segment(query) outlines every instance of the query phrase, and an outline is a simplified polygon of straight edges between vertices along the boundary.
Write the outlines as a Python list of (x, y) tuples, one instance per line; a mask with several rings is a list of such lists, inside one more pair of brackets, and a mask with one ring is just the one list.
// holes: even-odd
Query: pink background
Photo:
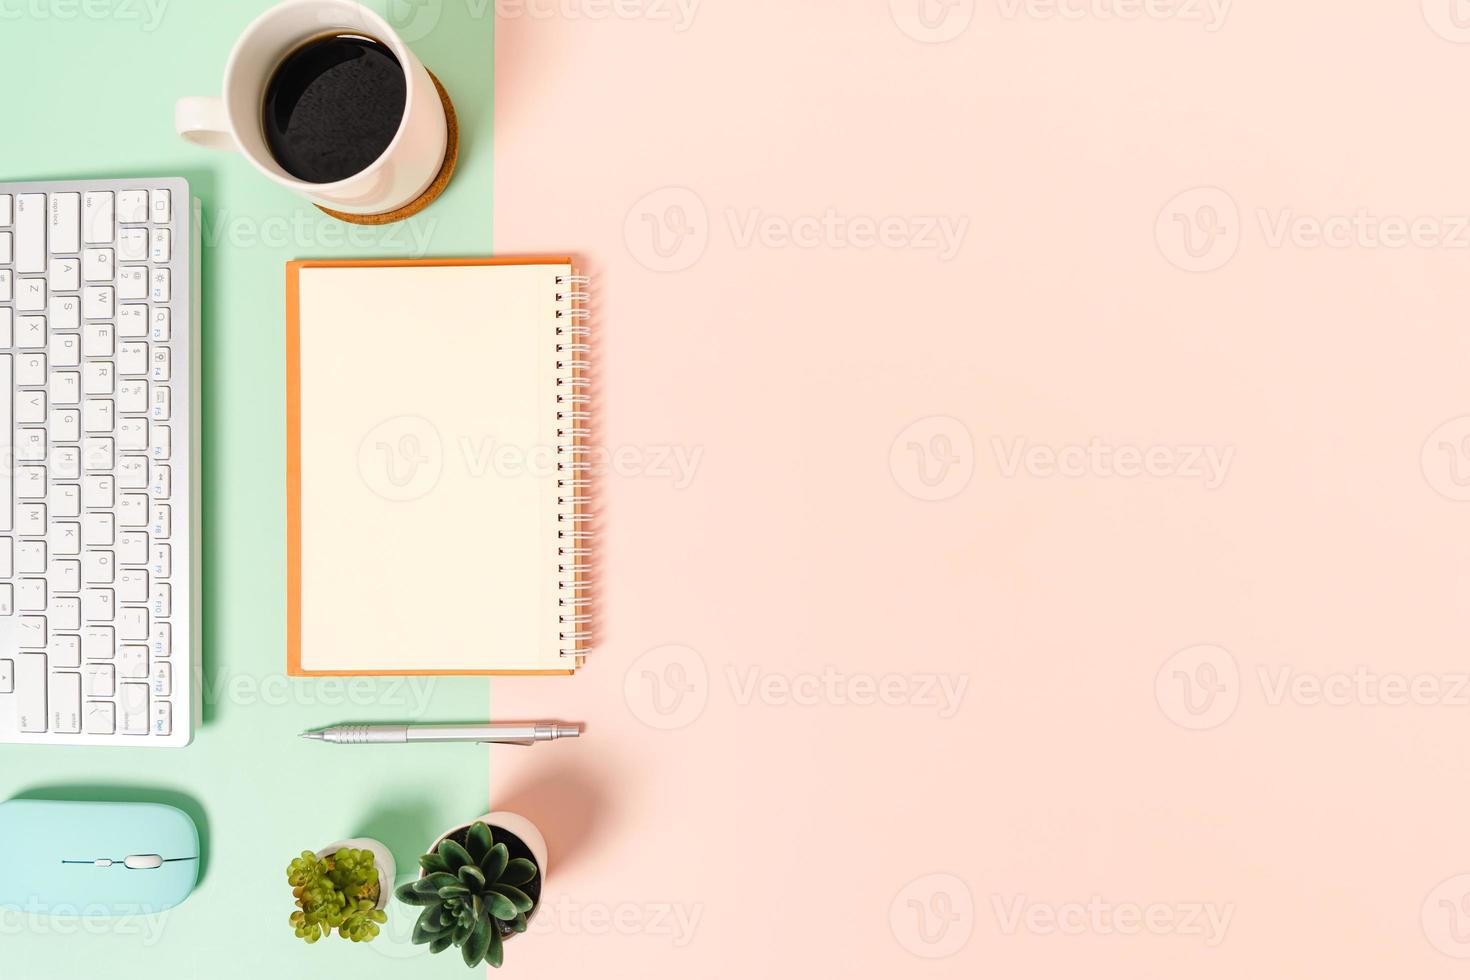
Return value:
[[(533, 937), (512, 942), (506, 960), (526, 976), (1461, 977), (1470, 948), (1466, 627), (1470, 476), (1466, 85), (1470, 48), (1447, 0), (1389, 4), (1157, 2), (1129, 20), (1108, 0), (1033, 1), (918, 0), (703, 0), (686, 22), (676, 6), (626, 0), (625, 17), (567, 3), (505, 7), (496, 27), (496, 252), (578, 251), (595, 280), (602, 442), (624, 462), (602, 479), (601, 646), (577, 679), (496, 681), (494, 717), (585, 719), (584, 741), (493, 754), (492, 797), (542, 823), (553, 849), (548, 905)], [(952, 715), (925, 685), (938, 676), (964, 688)], [(959, 230), (952, 252), (930, 246), (940, 217)], [(686, 480), (661, 455), (673, 447), (698, 463)]]

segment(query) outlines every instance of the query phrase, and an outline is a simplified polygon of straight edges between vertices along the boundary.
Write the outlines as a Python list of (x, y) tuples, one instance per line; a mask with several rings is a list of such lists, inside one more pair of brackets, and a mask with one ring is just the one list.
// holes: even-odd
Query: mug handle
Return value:
[(175, 124), (177, 133), (188, 141), (204, 147), (223, 150), (238, 150), (238, 145), (230, 131), (222, 99), (213, 97), (185, 97), (177, 101), (175, 111)]

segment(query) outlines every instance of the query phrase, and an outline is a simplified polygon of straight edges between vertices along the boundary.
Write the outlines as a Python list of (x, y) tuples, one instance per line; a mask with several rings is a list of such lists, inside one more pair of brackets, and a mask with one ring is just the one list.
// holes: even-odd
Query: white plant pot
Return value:
[(372, 853), (374, 858), (374, 867), (377, 872), (380, 886), (380, 895), (376, 909), (383, 910), (391, 899), (396, 875), (396, 864), (390, 851), (378, 840), (367, 838), (357, 838), (335, 842), (315, 852), (318, 859), (323, 859), (344, 848), (366, 850)]
[[(487, 824), (492, 830), (503, 829), (521, 840), (530, 851), (538, 870), (538, 878), (541, 883), (540, 896), (544, 898), (548, 864), (548, 854), (545, 840), (535, 825), (521, 815), (505, 811), (496, 811), (449, 829), (433, 842), (425, 853), (433, 853), (444, 840), (479, 822)], [(543, 903), (539, 898), (527, 918), (528, 924), (540, 910)]]

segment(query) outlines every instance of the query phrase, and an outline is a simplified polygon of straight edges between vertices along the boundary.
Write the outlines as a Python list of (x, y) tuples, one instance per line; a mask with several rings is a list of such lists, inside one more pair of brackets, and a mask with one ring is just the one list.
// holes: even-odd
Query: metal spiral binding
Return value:
[(579, 667), (591, 642), (592, 606), (588, 566), (592, 552), (593, 518), (591, 511), (592, 466), (590, 394), (590, 332), (588, 311), (590, 276), (573, 275), (556, 277), (557, 467), (558, 541), (558, 636), (560, 657), (574, 659)]

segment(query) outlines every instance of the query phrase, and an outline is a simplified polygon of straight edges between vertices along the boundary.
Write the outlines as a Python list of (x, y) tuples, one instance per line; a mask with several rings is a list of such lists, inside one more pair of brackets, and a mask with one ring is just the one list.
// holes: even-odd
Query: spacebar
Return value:
[(16, 464), (13, 425), (13, 371), (12, 354), (0, 355), (0, 444), (4, 445), (9, 456), (0, 467), (0, 532), (13, 530), (13, 481)]

